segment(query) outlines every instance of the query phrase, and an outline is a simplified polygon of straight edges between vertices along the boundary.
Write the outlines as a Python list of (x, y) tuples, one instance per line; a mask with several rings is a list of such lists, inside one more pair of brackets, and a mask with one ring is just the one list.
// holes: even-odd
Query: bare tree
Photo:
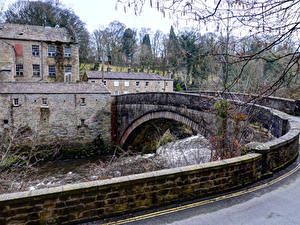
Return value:
[[(231, 64), (240, 63), (239, 70), (232, 79), (227, 79), (227, 75), (223, 78), (226, 78), (226, 83), (223, 87), (223, 91), (230, 91), (237, 85), (251, 61), (261, 59), (267, 62), (269, 60), (264, 57), (264, 53), (291, 40), (296, 44), (293, 48), (293, 52), (278, 55), (271, 59), (274, 62), (286, 58), (286, 63), (279, 76), (268, 85), (260, 89), (260, 94), (270, 95), (283, 85), (288, 75), (292, 77), (297, 77), (297, 71), (294, 67), (299, 67), (299, 60), (300, 56), (299, 47), (300, 10), (300, 1), (289, 1), (281, 0), (275, 1), (261, 0), (257, 1), (251, 0), (247, 0), (231, 1), (227, 0), (209, 1), (206, 2), (198, 0), (181, 0), (177, 1), (169, 0), (150, 0), (149, 3), (151, 7), (157, 8), (163, 15), (172, 17), (176, 20), (185, 20), (194, 23), (198, 23), (203, 27), (214, 27), (220, 32), (226, 33), (227, 26), (226, 21), (230, 20), (237, 28), (235, 36), (240, 36), (236, 43), (239, 43), (250, 37), (261, 37), (265, 39), (263, 48), (256, 52), (248, 52), (243, 51), (243, 46), (235, 46), (235, 52), (224, 51), (224, 52), (216, 52), (215, 54), (224, 57), (227, 62), (225, 68)], [(131, 7), (136, 14), (141, 13), (141, 9), (145, 6), (146, 1), (140, 0), (117, 0), (118, 4), (122, 4), (126, 7)], [(226, 36), (224, 41), (228, 40), (228, 36)], [(229, 57), (231, 62), (228, 63)]]
[(35, 166), (41, 161), (47, 158), (54, 156), (59, 152), (60, 148), (58, 145), (48, 146), (47, 149), (42, 148), (39, 135), (38, 136), (38, 131), (34, 131), (25, 124), (18, 124), (20, 125), (5, 128), (4, 132), (0, 133), (0, 141), (1, 139), (0, 148), (0, 192), (20, 191), (26, 189), (26, 179), (36, 170)]

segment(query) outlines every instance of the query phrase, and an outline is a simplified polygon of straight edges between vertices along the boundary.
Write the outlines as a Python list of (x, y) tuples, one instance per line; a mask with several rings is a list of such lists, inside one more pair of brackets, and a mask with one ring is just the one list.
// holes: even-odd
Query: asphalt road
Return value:
[(166, 208), (160, 208), (155, 210), (137, 213), (130, 216), (115, 218), (108, 221), (99, 221), (87, 224), (119, 224), (142, 225), (158, 225), (162, 224), (179, 225), (266, 225), (300, 225), (300, 167), (299, 160), (294, 163), (285, 170), (275, 175), (275, 177), (263, 181), (245, 189), (204, 200), (203, 199), (184, 203), (180, 205), (173, 205)]

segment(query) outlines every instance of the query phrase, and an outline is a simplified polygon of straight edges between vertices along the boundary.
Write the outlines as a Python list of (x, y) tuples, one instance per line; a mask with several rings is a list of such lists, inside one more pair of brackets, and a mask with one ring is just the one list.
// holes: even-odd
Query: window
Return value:
[(19, 99), (18, 98), (14, 98), (13, 101), (13, 106), (19, 106)]
[(4, 124), (8, 124), (10, 122), (6, 119), (4, 119), (3, 122)]
[(65, 50), (64, 55), (66, 57), (71, 57), (71, 47), (65, 47), (64, 50)]
[(114, 95), (119, 95), (119, 91), (114, 91)]
[(114, 86), (119, 86), (119, 81), (117, 80), (114, 81)]
[(137, 88), (139, 85), (140, 87), (140, 82), (138, 80), (136, 83)]
[(149, 86), (149, 82), (147, 80), (145, 86)]
[(166, 81), (165, 86), (168, 86), (168, 82), (167, 83)]
[(106, 86), (107, 83), (104, 79), (103, 84)]
[(125, 81), (124, 84), (124, 85), (128, 87), (129, 85), (129, 81)]
[(32, 75), (35, 77), (39, 77), (40, 75), (40, 65), (33, 64), (32, 67), (33, 67), (33, 71)]
[(16, 76), (24, 76), (23, 69), (23, 64), (16, 64)]
[(72, 66), (65, 66), (64, 69), (65, 73), (71, 73), (72, 71)]
[(53, 65), (49, 65), (49, 77), (51, 77), (55, 78), (56, 76), (56, 67)]
[(81, 98), (80, 104), (85, 105), (86, 103), (86, 99), (85, 98)]
[(48, 46), (48, 56), (51, 57), (55, 57), (56, 53), (55, 52), (56, 48), (55, 50), (55, 46)]
[(42, 98), (42, 105), (47, 106), (48, 104), (48, 99), (46, 98)]
[(32, 55), (35, 56), (39, 56), (39, 46), (37, 45), (32, 45)]
[(91, 83), (95, 83), (95, 80), (92, 80)]
[(124, 91), (124, 94), (128, 94), (129, 92), (128, 91)]

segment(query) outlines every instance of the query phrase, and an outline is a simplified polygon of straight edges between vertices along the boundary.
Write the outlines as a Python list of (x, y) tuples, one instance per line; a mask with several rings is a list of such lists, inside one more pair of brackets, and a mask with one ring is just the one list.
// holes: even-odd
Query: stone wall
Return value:
[[(106, 83), (107, 88), (110, 90), (112, 95), (121, 94), (135, 93), (146, 92), (172, 92), (173, 90), (173, 81), (171, 80), (141, 80), (117, 80), (119, 83), (118, 87), (114, 85), (115, 80), (111, 79), (103, 79)], [(102, 83), (102, 79), (92, 79), (92, 78), (88, 80), (88, 82), (93, 83)], [(129, 86), (125, 86), (125, 81), (129, 83)], [(137, 87), (136, 82), (140, 82), (138, 86)]]
[[(65, 82), (65, 77), (64, 66), (72, 66), (72, 78), (71, 82), (75, 82), (79, 81), (79, 59), (78, 44), (68, 44), (57, 42), (45, 42), (41, 41), (21, 40), (2, 40), (2, 42), (10, 46), (13, 50), (16, 43), (17, 44), (22, 45), (23, 52), (23, 56), (17, 56), (9, 57), (9, 64), (12, 68), (9, 79), (4, 79), (0, 77), (0, 81), (3, 82), (13, 81), (20, 82)], [(24, 76), (16, 76), (16, 64), (23, 64), (24, 72)], [(48, 68), (49, 65), (56, 65), (56, 78), (49, 77), (49, 73)], [(48, 46), (55, 46), (57, 56), (53, 57), (48, 57)], [(33, 64), (40, 65), (40, 76), (33, 76)], [(71, 57), (64, 57), (64, 46), (71, 46)], [(32, 56), (32, 45), (36, 45), (39, 46), (39, 56)], [(0, 51), (0, 60), (8, 55)], [(58, 53), (59, 48), (62, 51), (60, 56)]]
[(290, 114), (294, 115), (295, 104), (295, 100), (282, 98), (271, 96), (264, 96), (260, 98), (256, 99), (257, 95), (252, 95), (240, 93), (223, 93), (216, 91), (199, 91), (195, 92), (188, 92), (191, 93), (205, 95), (214, 97), (217, 95), (222, 95), (224, 98), (229, 99), (243, 101), (241, 102), (246, 102), (250, 101), (255, 103), (256, 104), (261, 105), (279, 110), (280, 111)]
[[(41, 144), (46, 144), (60, 141), (64, 143), (71, 143), (72, 145), (89, 143), (93, 142), (96, 138), (100, 137), (104, 140), (106, 144), (110, 144), (111, 140), (110, 131), (111, 101), (109, 92), (105, 93), (82, 93), (78, 92), (70, 93), (47, 93), (46, 91), (39, 93), (14, 93), (0, 94), (0, 132), (3, 132), (5, 128), (12, 126), (18, 127), (22, 125), (26, 125), (39, 134)], [(13, 99), (18, 99), (19, 105), (13, 106)], [(47, 99), (47, 105), (43, 105), (42, 98)], [(81, 102), (84, 98), (84, 103)]]
[(14, 67), (15, 55), (13, 46), (7, 43), (0, 40), (0, 82), (9, 81), (13, 81), (13, 78), (12, 74), (14, 74), (15, 69)]
[[(172, 119), (190, 126), (191, 128), (205, 136), (210, 135), (206, 131), (216, 132), (216, 119), (211, 109), (217, 99), (213, 97), (195, 94), (169, 93), (144, 93), (140, 94), (133, 94), (120, 96), (116, 96), (113, 102), (114, 108), (113, 112), (116, 125), (113, 132), (113, 140), (122, 145), (126, 144), (126, 140), (135, 129), (143, 123), (159, 117), (163, 118)], [(299, 123), (290, 116), (280, 111), (263, 106), (251, 104), (245, 105), (239, 101), (229, 100), (232, 105), (247, 109), (243, 112), (248, 115), (251, 122), (259, 122), (274, 135), (277, 139), (264, 143), (249, 143), (247, 146), (250, 152), (255, 152), (263, 154), (263, 175), (269, 175), (280, 168), (286, 166), (296, 158), (298, 154), (298, 147), (300, 128)]]
[(198, 165), (134, 175), (106, 180), (102, 180), (77, 184), (67, 185), (55, 188), (44, 189), (27, 192), (16, 193), (0, 195), (0, 224), (65, 224), (94, 219), (98, 219), (151, 208), (160, 206), (180, 201), (209, 196), (213, 194), (220, 193), (248, 185), (260, 179), (261, 175), (261, 154), (250, 154), (248, 155), (226, 160)]

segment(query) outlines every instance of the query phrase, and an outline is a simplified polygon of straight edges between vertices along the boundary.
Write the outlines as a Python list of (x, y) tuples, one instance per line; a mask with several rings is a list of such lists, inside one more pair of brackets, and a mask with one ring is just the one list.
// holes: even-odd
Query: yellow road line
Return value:
[(300, 165), (297, 166), (297, 167), (281, 176), (268, 182), (245, 190), (239, 191), (229, 194), (202, 201), (172, 208), (143, 215), (130, 218), (104, 224), (105, 225), (118, 225), (137, 221), (151, 218), (176, 212), (188, 209), (207, 204), (239, 196), (259, 190), (277, 183), (293, 174), (298, 170), (300, 169)]

